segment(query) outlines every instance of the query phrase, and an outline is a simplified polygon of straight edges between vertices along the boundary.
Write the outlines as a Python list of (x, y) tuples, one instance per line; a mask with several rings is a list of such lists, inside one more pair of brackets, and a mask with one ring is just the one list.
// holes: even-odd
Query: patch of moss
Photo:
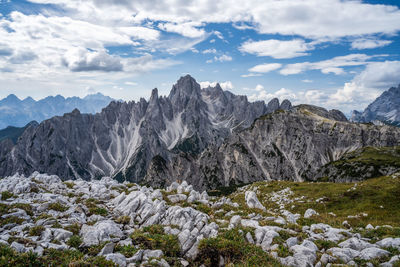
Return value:
[(29, 229), (29, 235), (32, 236), (40, 236), (45, 229), (45, 227), (41, 225), (39, 226), (34, 226)]
[(114, 250), (116, 252), (118, 252), (122, 254), (126, 257), (128, 258), (134, 256), (138, 249), (133, 246), (134, 245), (129, 245), (121, 246), (117, 245)]
[(74, 235), (72, 236), (68, 239), (67, 244), (68, 245), (70, 246), (78, 249), (79, 247), (82, 243), (82, 241), (79, 235)]
[(222, 233), (217, 238), (208, 238), (200, 240), (199, 249), (199, 253), (196, 259), (196, 262), (204, 264), (206, 266), (218, 266), (220, 257), (223, 257), (226, 265), (232, 264), (236, 266), (282, 266), (278, 261), (272, 258), (269, 254), (265, 252), (258, 246), (249, 243), (245, 240), (244, 233), (239, 231), (240, 230), (236, 228)]
[(0, 221), (0, 225), (3, 226), (7, 224), (11, 224), (14, 223), (19, 225), (23, 223), (21, 222), (25, 222), (23, 221), (25, 220), (19, 217), (14, 216), (10, 216), (6, 218), (2, 218)]
[(153, 250), (157, 249), (161, 249), (167, 257), (176, 257), (180, 255), (180, 247), (179, 242), (177, 236), (164, 233), (164, 228), (160, 225), (152, 225), (144, 228), (140, 230), (136, 230), (131, 236), (133, 244), (139, 246), (144, 249), (151, 249)]
[(64, 211), (68, 210), (68, 207), (65, 206), (58, 202), (52, 202), (54, 203), (50, 203), (48, 208), (55, 211), (64, 212)]
[(3, 200), (3, 201), (8, 199), (14, 196), (13, 193), (12, 193), (8, 191), (5, 191), (1, 192), (1, 200)]
[(115, 222), (119, 224), (123, 224), (125, 225), (130, 223), (130, 218), (131, 220), (130, 216), (121, 216), (117, 218), (116, 217)]
[(75, 235), (79, 235), (79, 234), (81, 227), (79, 224), (75, 223), (76, 224), (72, 224), (64, 227), (64, 229), (71, 232)]

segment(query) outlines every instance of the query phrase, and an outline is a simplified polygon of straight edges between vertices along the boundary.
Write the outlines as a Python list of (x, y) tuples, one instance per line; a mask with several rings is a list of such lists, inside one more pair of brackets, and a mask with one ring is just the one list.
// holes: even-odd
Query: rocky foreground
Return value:
[[(244, 186), (227, 196), (211, 197), (205, 192), (198, 192), (185, 182), (172, 184), (165, 190), (155, 189), (130, 183), (121, 184), (110, 178), (93, 181), (76, 180), (64, 182), (57, 176), (35, 173), (28, 177), (16, 175), (0, 179), (0, 190), (2, 197), (0, 204), (0, 266), (22, 265), (34, 262), (33, 266), (53, 265), (76, 266), (231, 266), (330, 266), (334, 264), (344, 264), (357, 266), (400, 266), (400, 229), (392, 226), (355, 225), (368, 219), (369, 214), (363, 213), (346, 216), (348, 220), (342, 221), (342, 217), (328, 210), (320, 211), (308, 208), (304, 211), (305, 204), (316, 203), (329, 207), (329, 202), (323, 198), (313, 199), (308, 196), (300, 196), (289, 186), (267, 191), (277, 185), (267, 183)], [(349, 197), (361, 187), (354, 184), (346, 186)], [(399, 182), (399, 174), (387, 178), (391, 184)], [(321, 223), (325, 220), (333, 224)]]

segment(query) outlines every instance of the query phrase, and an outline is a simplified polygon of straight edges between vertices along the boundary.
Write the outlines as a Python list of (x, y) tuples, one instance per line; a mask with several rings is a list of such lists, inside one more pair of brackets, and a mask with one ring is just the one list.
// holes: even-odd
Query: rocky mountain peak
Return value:
[(355, 122), (363, 122), (384, 123), (397, 126), (400, 126), (400, 84), (396, 87), (392, 87), (383, 93), (375, 100), (362, 112), (357, 111), (353, 111), (352, 115), (351, 120)]
[(157, 100), (158, 98), (158, 89), (156, 88), (154, 88), (151, 93), (151, 96), (149, 101), (150, 103)]
[(184, 98), (188, 98), (192, 96), (196, 96), (200, 97), (201, 90), (200, 86), (196, 81), (194, 78), (189, 75), (187, 75), (180, 78), (175, 85), (174, 84), (170, 93), (169, 98), (172, 102), (178, 98), (182, 99)]

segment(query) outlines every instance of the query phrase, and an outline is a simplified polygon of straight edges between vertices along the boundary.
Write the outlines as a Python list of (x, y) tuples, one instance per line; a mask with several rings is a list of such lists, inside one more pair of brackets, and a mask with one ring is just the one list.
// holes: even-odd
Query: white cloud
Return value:
[(214, 57), (214, 61), (224, 62), (227, 61), (232, 61), (232, 57), (227, 55), (222, 55), (220, 56), (216, 56)]
[(274, 92), (265, 90), (263, 86), (259, 85), (253, 90), (258, 91), (248, 97), (251, 101), (259, 100), (263, 100), (267, 102), (273, 98), (277, 97), (281, 100), (288, 99), (295, 104), (309, 104), (318, 105), (328, 109), (338, 109), (347, 113), (355, 109), (360, 111), (373, 101), (384, 91), (393, 86), (397, 86), (400, 82), (398, 74), (400, 71), (400, 61), (387, 61), (383, 62), (374, 62), (368, 63), (365, 69), (358, 74), (349, 82), (345, 83), (343, 87), (323, 90), (322, 89), (316, 90), (316, 89), (297, 91), (283, 88)]
[(263, 64), (257, 65), (249, 69), (250, 72), (265, 73), (281, 68), (282, 64), (278, 63), (265, 63), (267, 64)]
[(392, 43), (392, 41), (388, 40), (382, 40), (366, 38), (360, 38), (362, 39), (358, 39), (354, 40), (351, 44), (351, 47), (354, 49), (360, 49), (358, 50), (365, 49), (371, 49), (381, 47), (388, 45)]
[(64, 56), (63, 59), (63, 64), (68, 67), (71, 71), (75, 72), (88, 71), (101, 71), (108, 72), (119, 71), (123, 71), (123, 66), (119, 58), (115, 56), (111, 56), (104, 51), (95, 51), (91, 52), (85, 49), (80, 48), (69, 50)]
[(185, 23), (160, 23), (159, 22), (158, 27), (162, 30), (170, 32), (174, 32), (190, 38), (199, 38), (205, 35), (205, 33), (204, 29), (197, 28), (203, 25), (201, 23), (193, 22), (187, 22)]
[(135, 82), (133, 82), (128, 81), (123, 83), (126, 85), (135, 86), (139, 84)]
[(216, 54), (217, 53), (216, 49), (212, 48), (213, 49), (207, 49), (202, 51), (202, 54)]
[[(123, 23), (142, 23), (148, 21), (163, 21), (176, 24), (199, 23), (231, 23), (244, 25), (255, 28), (258, 32), (268, 34), (296, 35), (314, 39), (326, 37), (336, 38), (348, 36), (354, 36), (369, 35), (378, 33), (391, 34), (399, 31), (400, 10), (396, 7), (385, 5), (374, 5), (358, 1), (324, 0), (309, 0), (292, 2), (294, 0), (267, 0), (263, 1), (253, 0), (238, 0), (233, 4), (231, 0), (211, 1), (197, 0), (184, 2), (173, 0), (158, 1), (154, 0), (142, 1), (90, 0), (85, 1), (75, 0), (30, 0), (39, 3), (51, 3), (59, 5), (70, 13), (79, 18), (101, 21), (111, 24), (116, 22)], [(200, 32), (189, 30), (185, 34), (200, 34)]]
[(238, 49), (242, 52), (258, 55), (256, 56), (268, 56), (279, 59), (291, 58), (308, 55), (307, 51), (314, 49), (313, 45), (305, 42), (304, 40), (298, 39), (287, 41), (278, 40), (270, 39), (271, 40), (257, 41), (249, 41), (242, 44)]
[(277, 98), (281, 101), (288, 99), (292, 101), (296, 99), (296, 95), (293, 91), (283, 88), (280, 89), (274, 92), (267, 92), (262, 85), (257, 85), (255, 89), (253, 90), (257, 91), (257, 93), (250, 95), (249, 98), (250, 101), (255, 101), (262, 100), (266, 102), (267, 104), (272, 98)]
[(348, 54), (350, 55), (342, 56), (334, 57), (334, 58), (317, 62), (304, 62), (285, 65), (279, 72), (284, 75), (298, 74), (308, 70), (319, 70), (325, 74), (333, 73), (337, 75), (345, 73), (343, 67), (353, 66), (357, 66), (366, 65), (369, 59), (380, 56), (386, 56), (384, 55), (375, 55), (371, 56), (364, 54)]
[(259, 73), (251, 73), (247, 74), (244, 74), (240, 76), (246, 78), (250, 77), (254, 77), (261, 76), (261, 74)]
[[(219, 83), (222, 89), (225, 90), (230, 90), (234, 88), (232, 83), (231, 81), (227, 81), (225, 82), (221, 82)], [(203, 82), (198, 83), (200, 84), (201, 88), (214, 87), (215, 87), (218, 82), (203, 81)]]
[(336, 91), (330, 98), (331, 103), (337, 103), (344, 107), (346, 110), (364, 108), (385, 90), (400, 83), (399, 75), (400, 71), (400, 61), (387, 61), (383, 62), (375, 62), (369, 63), (363, 71), (354, 77), (352, 81), (347, 83), (341, 88)]
[(314, 80), (304, 79), (300, 81), (303, 81), (301, 82), (308, 83), (312, 83), (313, 81)]

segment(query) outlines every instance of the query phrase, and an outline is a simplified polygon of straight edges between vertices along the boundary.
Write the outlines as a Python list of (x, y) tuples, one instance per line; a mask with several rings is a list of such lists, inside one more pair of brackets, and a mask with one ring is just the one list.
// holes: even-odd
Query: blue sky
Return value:
[(351, 109), (362, 109), (385, 90), (400, 83), (400, 10), (398, 1), (278, 0), (164, 0), (129, 1), (121, 0), (34, 0), (28, 1), (0, 0), (0, 98), (12, 93), (22, 98), (29, 96), (39, 99), (49, 95), (84, 96), (90, 93), (99, 92), (118, 99), (137, 100), (141, 97), (149, 97), (152, 88), (157, 87), (162, 95), (166, 95), (175, 81), (181, 76), (190, 73), (204, 87), (219, 81), (224, 89), (248, 96), (250, 100), (269, 100), (274, 97), (291, 100), (294, 104), (307, 103), (344, 110), (347, 114)]

